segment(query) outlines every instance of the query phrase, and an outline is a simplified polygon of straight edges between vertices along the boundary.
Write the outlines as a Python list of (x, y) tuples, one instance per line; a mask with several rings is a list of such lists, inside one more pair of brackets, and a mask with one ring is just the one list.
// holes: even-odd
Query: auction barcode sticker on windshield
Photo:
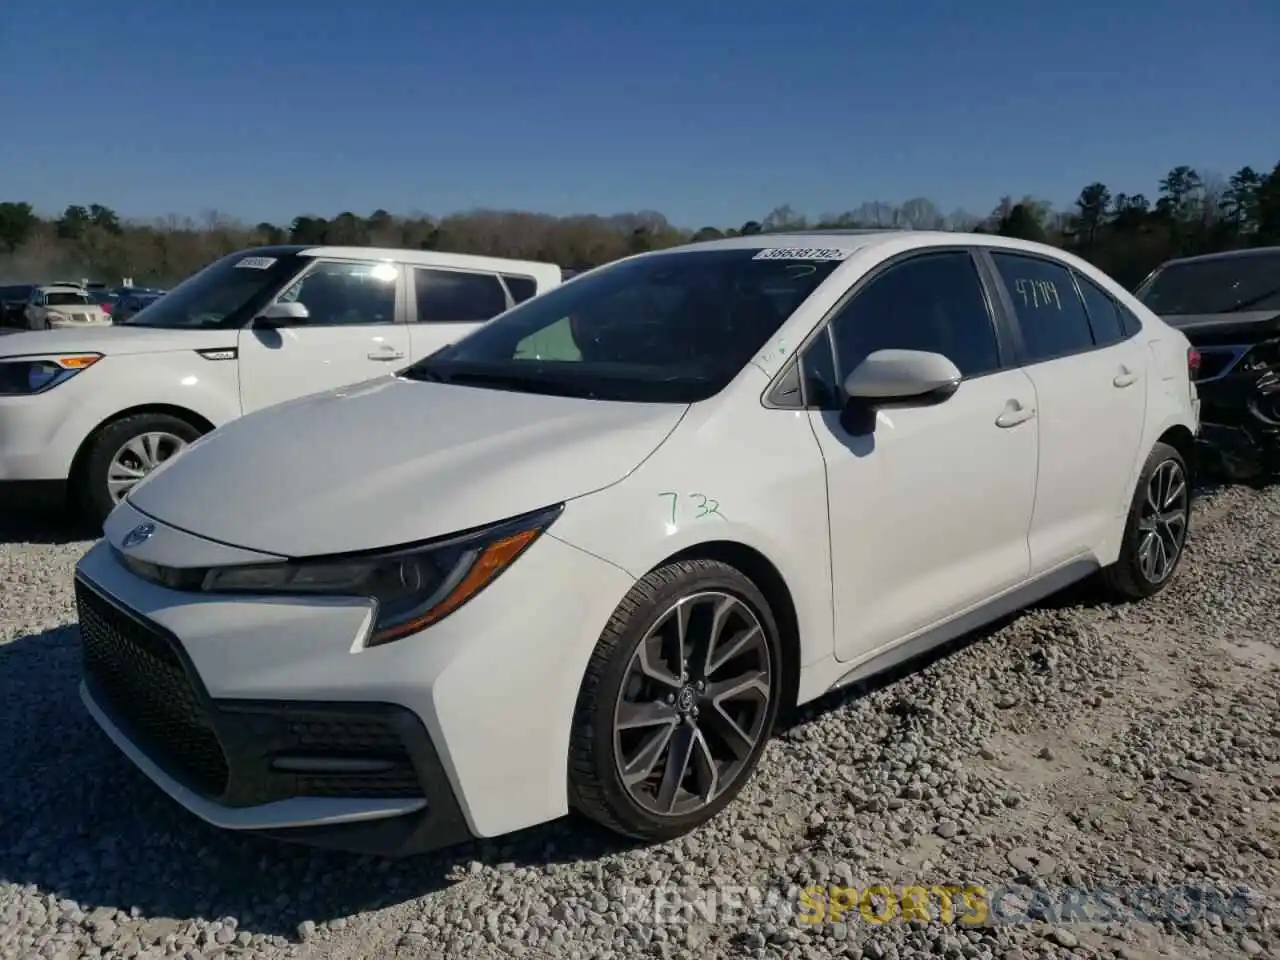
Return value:
[(840, 261), (846, 259), (852, 254), (853, 250), (837, 248), (818, 248), (776, 247), (762, 249), (752, 258), (758, 260), (793, 260), (816, 261)]
[(237, 268), (260, 269), (268, 269), (277, 262), (276, 258), (266, 257), (245, 257), (238, 261), (234, 266)]

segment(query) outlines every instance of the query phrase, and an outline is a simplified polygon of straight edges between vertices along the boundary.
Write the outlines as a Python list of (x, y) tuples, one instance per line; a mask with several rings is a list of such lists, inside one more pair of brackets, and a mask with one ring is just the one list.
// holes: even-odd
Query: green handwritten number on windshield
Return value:
[[(692, 519), (700, 519), (711, 516), (718, 517), (723, 520), (728, 520), (720, 511), (720, 505), (718, 501), (701, 493), (692, 493), (685, 495), (688, 499), (693, 501), (694, 514)], [(680, 495), (674, 492), (661, 492), (658, 497), (671, 497), (671, 505), (670, 522), (673, 526), (677, 523), (680, 507)]]

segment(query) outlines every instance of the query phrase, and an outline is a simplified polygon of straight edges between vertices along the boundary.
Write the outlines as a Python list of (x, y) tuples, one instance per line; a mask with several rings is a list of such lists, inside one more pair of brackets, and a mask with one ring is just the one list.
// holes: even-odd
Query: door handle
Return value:
[(1037, 410), (1032, 406), (1024, 406), (1015, 400), (1010, 400), (1006, 405), (1005, 410), (996, 419), (995, 424), (1002, 428), (1013, 427), (1029, 420), (1035, 416)]
[(1139, 378), (1139, 374), (1130, 370), (1126, 367), (1122, 367), (1121, 372), (1113, 378), (1113, 385), (1118, 388), (1122, 388), (1127, 387), (1135, 383)]
[(379, 351), (369, 352), (367, 355), (368, 359), (379, 361), (387, 361), (403, 359), (405, 355), (402, 351), (387, 348)]

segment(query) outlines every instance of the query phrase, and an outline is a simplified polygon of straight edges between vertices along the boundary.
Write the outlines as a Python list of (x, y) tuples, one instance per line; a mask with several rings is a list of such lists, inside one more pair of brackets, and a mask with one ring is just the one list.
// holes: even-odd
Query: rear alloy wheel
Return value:
[(1158, 593), (1171, 579), (1182, 557), (1189, 527), (1191, 504), (1190, 482), (1185, 460), (1175, 448), (1159, 442), (1153, 449), (1145, 465), (1131, 505), (1120, 555), (1115, 564), (1104, 571), (1104, 579), (1111, 592), (1121, 599), (1142, 599)]
[(767, 603), (752, 583), (736, 569), (712, 560), (674, 562), (641, 580), (619, 607), (599, 643), (588, 668), (575, 719), (572, 748), (571, 791), (577, 809), (619, 833), (646, 840), (667, 839), (687, 832), (716, 815), (748, 781), (774, 725), (781, 688), (781, 659), (777, 630)]
[(145, 477), (200, 436), (202, 432), (185, 420), (168, 414), (144, 414), (127, 417), (107, 425), (93, 437), (84, 457), (76, 484), (79, 499), (89, 519), (100, 525), (114, 507)]

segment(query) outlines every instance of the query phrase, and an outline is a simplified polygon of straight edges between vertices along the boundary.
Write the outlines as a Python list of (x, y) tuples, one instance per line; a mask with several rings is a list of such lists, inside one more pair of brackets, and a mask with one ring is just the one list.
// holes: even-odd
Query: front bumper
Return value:
[(85, 668), (80, 692), (87, 709), (117, 747), (188, 809), (219, 827), (250, 829), (284, 839), (372, 854), (408, 854), (464, 841), (472, 837), (430, 737), (419, 719), (401, 706), (372, 703), (312, 703), (296, 701), (215, 700), (209, 695), (177, 638), (112, 600), (83, 575), (75, 583)]
[[(68, 477), (74, 457), (85, 436), (85, 413), (94, 411), (93, 385), (89, 370), (50, 390), (35, 395), (0, 396), (0, 482), (64, 482)], [(0, 491), (0, 510), (5, 505), (4, 494)], [(0, 338), (1, 347), (6, 338)]]
[[(141, 579), (121, 565), (106, 540), (93, 547), (78, 564), (76, 585), (85, 655), (84, 702), (101, 727), (144, 773), (191, 812), (217, 826), (378, 855), (404, 855), (519, 829), (566, 814), (568, 738), (582, 672), (601, 629), (632, 581), (623, 572), (546, 534), (483, 593), (430, 630), (381, 647), (362, 647), (372, 607), (359, 600), (236, 597), (176, 592)], [(160, 524), (158, 533), (137, 552), (155, 564), (220, 549), (210, 542)], [(126, 503), (107, 520), (107, 540), (116, 540), (142, 517)]]
[(51, 318), (47, 321), (47, 329), (58, 330), (99, 330), (113, 325), (111, 319), (108, 317), (97, 321), (76, 321)]

